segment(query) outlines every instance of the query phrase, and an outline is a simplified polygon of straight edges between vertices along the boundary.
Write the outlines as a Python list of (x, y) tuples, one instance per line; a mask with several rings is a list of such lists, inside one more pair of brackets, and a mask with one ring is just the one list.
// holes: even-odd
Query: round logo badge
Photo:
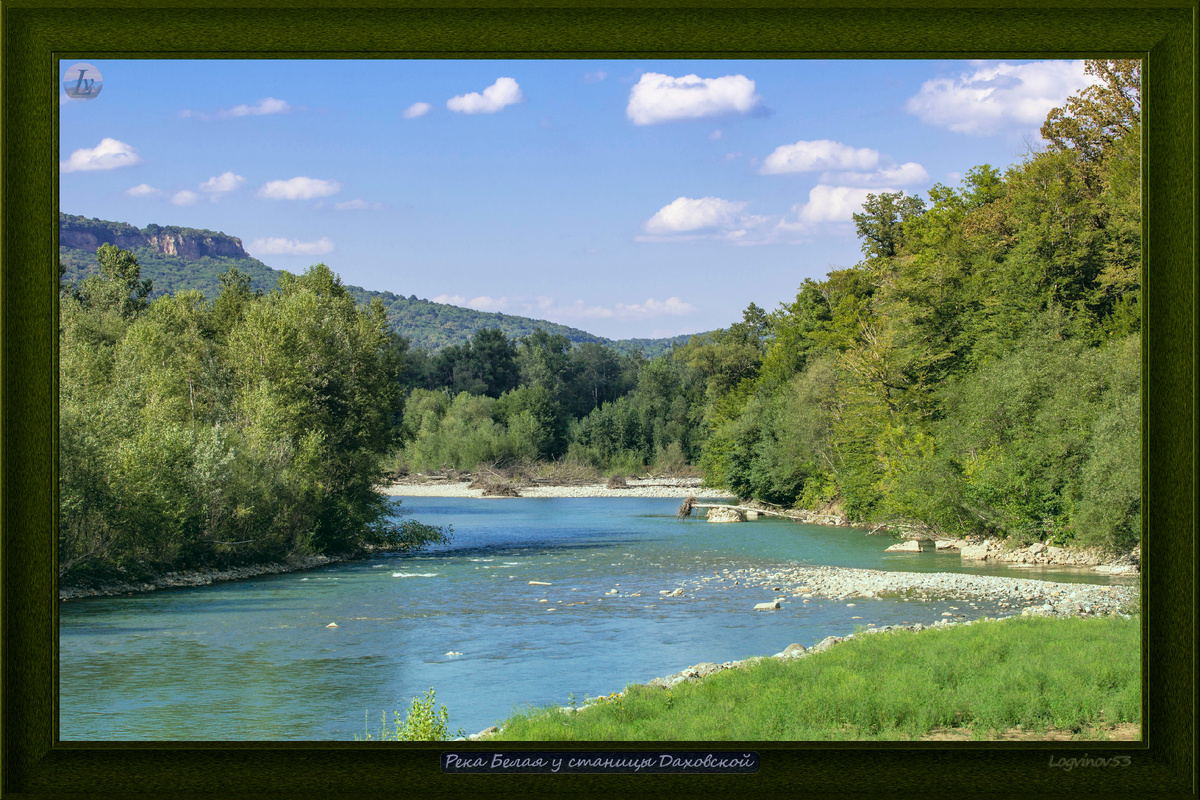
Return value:
[(68, 97), (79, 100), (89, 100), (97, 97), (102, 88), (102, 77), (97, 67), (85, 62), (79, 62), (68, 67), (63, 76), (63, 84), (64, 90)]

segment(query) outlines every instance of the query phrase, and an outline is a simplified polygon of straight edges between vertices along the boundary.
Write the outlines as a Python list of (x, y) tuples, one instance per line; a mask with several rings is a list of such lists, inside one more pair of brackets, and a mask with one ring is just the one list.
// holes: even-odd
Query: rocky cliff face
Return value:
[(161, 229), (153, 233), (138, 230), (132, 226), (124, 226), (118, 231), (74, 224), (69, 221), (60, 222), (59, 245), (94, 252), (102, 244), (111, 244), (124, 250), (135, 250), (141, 247), (148, 247), (160, 253), (188, 258), (215, 257), (249, 258), (239, 238), (212, 231), (200, 231), (184, 233)]

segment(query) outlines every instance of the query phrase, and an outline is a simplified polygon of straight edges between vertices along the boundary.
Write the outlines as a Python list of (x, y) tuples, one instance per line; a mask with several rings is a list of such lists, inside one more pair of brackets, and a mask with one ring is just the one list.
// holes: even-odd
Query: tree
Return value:
[(1098, 162), (1114, 142), (1130, 134), (1138, 124), (1140, 117), (1140, 60), (1087, 60), (1084, 73), (1097, 77), (1099, 81), (1067, 99), (1063, 106), (1051, 110), (1041, 129), (1041, 136), (1050, 142), (1051, 150), (1075, 150), (1086, 162)]
[(904, 241), (904, 225), (911, 219), (920, 215), (924, 210), (924, 203), (920, 198), (899, 192), (893, 193), (884, 192), (877, 195), (868, 193), (862, 207), (862, 213), (852, 215), (858, 236), (863, 239), (862, 251), (869, 257), (891, 257), (896, 255)]

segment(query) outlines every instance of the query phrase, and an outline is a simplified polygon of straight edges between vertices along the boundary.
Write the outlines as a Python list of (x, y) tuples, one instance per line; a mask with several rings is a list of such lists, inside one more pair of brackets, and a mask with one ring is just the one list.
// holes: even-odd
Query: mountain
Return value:
[[(280, 273), (246, 253), (240, 239), (221, 232), (151, 224), (142, 229), (128, 224), (60, 213), (59, 245), (60, 261), (66, 269), (63, 280), (76, 281), (97, 271), (96, 249), (107, 242), (137, 255), (142, 278), (152, 280), (154, 297), (187, 289), (197, 289), (211, 299), (220, 293), (219, 276), (233, 267), (250, 276), (252, 287), (267, 292), (273, 289)], [(673, 346), (687, 342), (689, 335), (660, 339), (612, 340), (578, 329), (543, 320), (492, 312), (483, 312), (389, 292), (376, 292), (347, 284), (346, 289), (359, 303), (367, 303), (377, 297), (383, 302), (394, 330), (409, 339), (413, 346), (433, 352), (469, 340), (476, 331), (486, 328), (498, 328), (510, 338), (521, 338), (542, 329), (553, 335), (565, 335), (573, 344), (600, 343), (624, 353), (640, 350), (650, 359), (669, 351)]]

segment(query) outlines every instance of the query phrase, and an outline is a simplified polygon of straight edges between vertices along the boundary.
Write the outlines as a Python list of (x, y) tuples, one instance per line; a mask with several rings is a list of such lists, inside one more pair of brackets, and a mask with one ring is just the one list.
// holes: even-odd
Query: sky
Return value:
[(63, 212), (145, 226), (152, 223), (216, 230), (240, 238), (249, 253), (273, 268), (297, 272), (324, 262), (348, 284), (473, 308), (545, 319), (615, 339), (685, 335), (730, 325), (752, 301), (768, 311), (793, 300), (802, 282), (857, 263), (863, 255), (851, 221), (867, 194), (898, 190), (925, 198), (932, 185), (957, 186), (967, 170), (985, 163), (1003, 169), (1044, 145), (1037, 133), (1047, 113), (1090, 83), (1081, 61), (447, 60), (96, 60), (85, 62), (100, 91), (89, 99), (70, 98), (66, 88), (79, 86), (78, 60), (60, 62), (60, 207)]

